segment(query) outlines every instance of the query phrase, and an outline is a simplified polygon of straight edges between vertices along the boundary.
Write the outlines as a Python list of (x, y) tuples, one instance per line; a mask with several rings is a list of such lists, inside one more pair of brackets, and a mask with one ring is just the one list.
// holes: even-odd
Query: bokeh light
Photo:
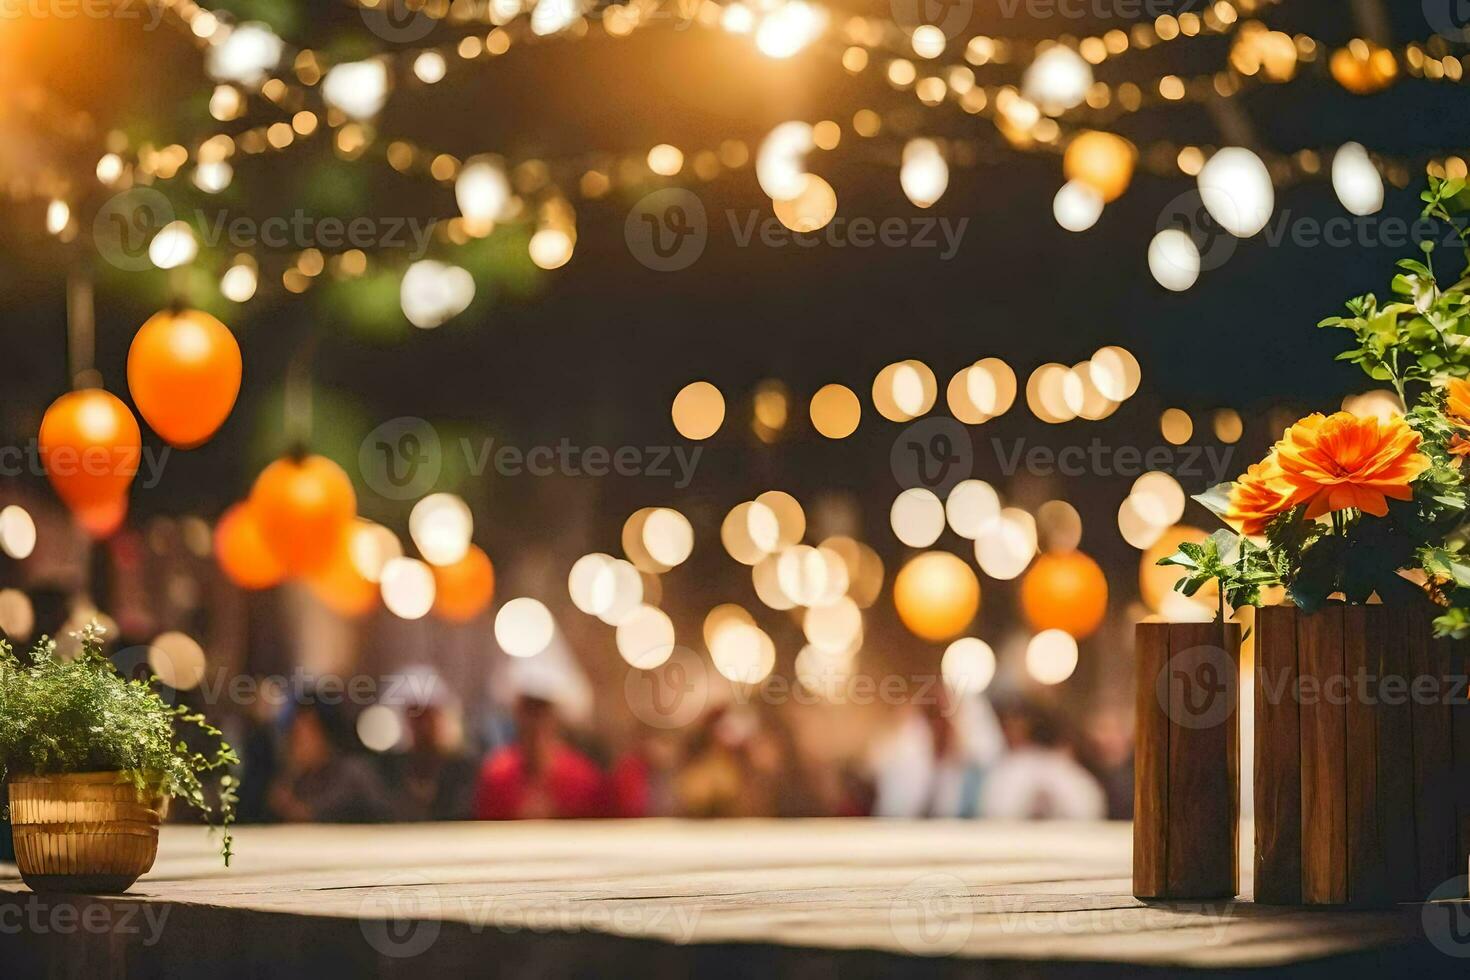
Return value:
[(1078, 643), (1070, 634), (1056, 628), (1037, 633), (1028, 643), (1025, 659), (1028, 674), (1038, 683), (1049, 686), (1062, 683), (1072, 676), (1078, 663)]
[(996, 672), (996, 657), (990, 645), (975, 637), (964, 637), (951, 643), (941, 658), (941, 676), (951, 691), (961, 696), (983, 692), (990, 684)]
[(545, 605), (535, 598), (519, 597), (507, 601), (497, 612), (494, 622), (494, 633), (497, 643), (508, 655), (521, 658), (532, 657), (542, 652), (550, 645), (555, 633), (554, 619)]
[(685, 386), (674, 399), (671, 410), (673, 424), (682, 437), (693, 440), (704, 440), (714, 435), (723, 423), (725, 415), (725, 404), (723, 396), (713, 384), (705, 381), (698, 381)]

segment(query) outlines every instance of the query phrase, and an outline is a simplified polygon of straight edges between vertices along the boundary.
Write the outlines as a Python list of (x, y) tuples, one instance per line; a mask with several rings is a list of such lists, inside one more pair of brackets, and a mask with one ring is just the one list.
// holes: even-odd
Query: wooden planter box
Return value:
[(1133, 886), (1135, 896), (1146, 899), (1188, 899), (1229, 898), (1238, 894), (1239, 760), (1239, 653), (1242, 633), (1238, 624), (1138, 624), (1136, 628), (1137, 675)]
[(1449, 878), (1465, 873), (1470, 841), (1470, 705), (1466, 704), (1464, 644), (1433, 639), (1429, 607), (1332, 605), (1310, 616), (1288, 606), (1261, 608), (1256, 619), (1255, 707), (1255, 900), (1260, 903), (1377, 905), (1422, 900)]

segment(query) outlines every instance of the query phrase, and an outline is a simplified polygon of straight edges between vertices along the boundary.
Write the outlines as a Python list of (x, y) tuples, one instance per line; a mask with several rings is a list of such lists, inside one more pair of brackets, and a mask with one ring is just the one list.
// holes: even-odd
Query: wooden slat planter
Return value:
[(1465, 700), (1462, 645), (1433, 639), (1428, 608), (1332, 605), (1310, 616), (1290, 606), (1264, 607), (1257, 612), (1255, 680), (1255, 900), (1260, 903), (1376, 906), (1423, 899), (1452, 876), (1463, 874), (1470, 836), (1470, 806), (1465, 791), (1470, 772), (1470, 707)]
[(1237, 720), (1240, 634), (1237, 624), (1140, 624), (1137, 628), (1137, 710), (1133, 894), (1144, 899), (1229, 898), (1238, 892), (1239, 745)]

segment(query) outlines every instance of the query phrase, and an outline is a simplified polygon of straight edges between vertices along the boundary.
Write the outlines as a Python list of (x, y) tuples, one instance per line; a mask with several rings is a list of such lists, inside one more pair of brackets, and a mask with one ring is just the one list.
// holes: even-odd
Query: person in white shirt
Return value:
[(980, 812), (983, 817), (1001, 819), (1100, 820), (1107, 816), (1106, 795), (1097, 780), (1077, 762), (1065, 744), (1058, 727), (1048, 712), (1033, 704), (1018, 703), (1002, 709), (999, 716), (1009, 749), (990, 771), (983, 787), (980, 800)]

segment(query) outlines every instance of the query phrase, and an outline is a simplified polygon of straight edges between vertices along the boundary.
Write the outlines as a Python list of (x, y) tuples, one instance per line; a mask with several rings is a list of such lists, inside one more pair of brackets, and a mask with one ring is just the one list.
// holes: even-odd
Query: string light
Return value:
[[(1076, 145), (1074, 120), (1099, 122), (1155, 106), (1233, 97), (1254, 84), (1283, 84), (1315, 65), (1353, 92), (1377, 91), (1403, 76), (1460, 84), (1466, 63), (1441, 36), (1387, 50), (1359, 38), (1334, 52), (1319, 39), (1270, 30), (1255, 19), (1274, 0), (1217, 0), (1198, 13), (1188, 12), (1080, 38), (1036, 39), (978, 36), (964, 42), (961, 62), (938, 64), (948, 46), (932, 29), (904, 33), (877, 19), (839, 16), (817, 2), (701, 5), (688, 23), (697, 28), (752, 35), (756, 48), (776, 58), (810, 49), (829, 53), (851, 71), (863, 71), (874, 56), (937, 62), (904, 87), (928, 106), (953, 101), (967, 112), (992, 118), (1013, 151), (1052, 154)], [(218, 81), (210, 98), (210, 115), (222, 121), (241, 118), (255, 106), (285, 117), (234, 133), (239, 153), (283, 152), (301, 144), (322, 120), (334, 128), (333, 144), (344, 159), (357, 159), (377, 143), (376, 134), (358, 121), (375, 116), (392, 93), (438, 83), (450, 69), (504, 54), (515, 44), (581, 39), (598, 23), (612, 37), (657, 23), (633, 5), (617, 4), (591, 11), (575, 0), (544, 0), (535, 4), (427, 5), (416, 16), (490, 25), (488, 33), (423, 47), (378, 52), (337, 64), (309, 48), (289, 54), (283, 41), (262, 23), (239, 23), (191, 4), (167, 4), (166, 16), (186, 26), (203, 51), (211, 77)], [(1228, 67), (1192, 78), (1173, 74), (1087, 84), (1081, 100), (1069, 105), (1094, 66), (1163, 45), (1214, 34), (1232, 36)], [(203, 152), (221, 133), (189, 149), (179, 144), (160, 151), (141, 145), (125, 160), (126, 139), (98, 160), (97, 179), (109, 185), (136, 173), (146, 179), (171, 180), (193, 156), (210, 166), (189, 171), (204, 190), (222, 187), (233, 167)], [(900, 185), (917, 205), (931, 207), (948, 183), (950, 166), (970, 166), (989, 152), (982, 140), (949, 141), (935, 153), (908, 151), (922, 162), (900, 170)], [(1162, 141), (1130, 154), (1140, 168), (1167, 176), (1203, 170), (1210, 147), (1176, 147)], [(1327, 176), (1319, 160), (1335, 157), (1337, 147), (1260, 158), (1278, 190), (1294, 181)], [(530, 259), (541, 268), (556, 269), (570, 261), (575, 244), (575, 225), (537, 222)], [(795, 217), (790, 227), (821, 227), (831, 205), (822, 183), (808, 183), (804, 164), (786, 168), (787, 185), (772, 201), (792, 200), (809, 187), (822, 206)], [(453, 158), (419, 149), (394, 168), (452, 181), (456, 168)], [(1376, 155), (1369, 160), (1384, 182), (1403, 188), (1420, 163)], [(1075, 192), (1054, 202), (1063, 227), (1082, 226), (1092, 203)], [(1022, 66), (1021, 84), (978, 84), (975, 69)], [(316, 278), (291, 269), (264, 279), (296, 293), (311, 288)], [(854, 132), (870, 139), (882, 129), (881, 115), (866, 108), (854, 117)], [(436, 240), (463, 245), (466, 233), (488, 234), (484, 224), (472, 228), (467, 224), (436, 231)], [(1450, 155), (1423, 165), (1431, 173), (1454, 175), (1467, 169), (1463, 157)], [(677, 173), (705, 181), (719, 175), (715, 166), (691, 167), (686, 161)], [(330, 111), (302, 111), (313, 89)], [(231, 277), (233, 295), (245, 295), (245, 272)], [(610, 187), (583, 180), (589, 196), (605, 195)], [(28, 188), (14, 181), (6, 189), (23, 199)], [(551, 182), (542, 186), (548, 196), (562, 196)], [(612, 166), (608, 183), (625, 181)], [(812, 139), (812, 146), (836, 145), (827, 139)], [(333, 265), (334, 274), (346, 274), (347, 264)], [(706, 161), (724, 160), (711, 149)]]

